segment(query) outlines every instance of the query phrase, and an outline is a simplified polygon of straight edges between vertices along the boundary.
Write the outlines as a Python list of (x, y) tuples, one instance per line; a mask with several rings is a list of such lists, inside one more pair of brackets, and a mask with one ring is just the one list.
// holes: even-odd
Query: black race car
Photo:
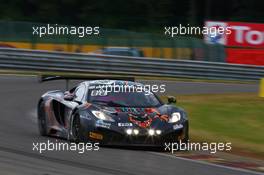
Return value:
[[(128, 145), (151, 146), (162, 146), (166, 142), (176, 142), (180, 141), (184, 142), (188, 142), (188, 121), (186, 112), (182, 109), (173, 105), (177, 102), (174, 97), (168, 97), (168, 104), (164, 104), (155, 94), (151, 92), (147, 94), (143, 89), (142, 91), (127, 89), (129, 88), (142, 87), (145, 85), (131, 81), (115, 80), (92, 80), (82, 82), (70, 90), (65, 92), (58, 90), (50, 91), (44, 94), (40, 99), (38, 105), (38, 117), (39, 131), (42, 136), (53, 136), (65, 138), (74, 142), (98, 142), (104, 145)], [(119, 86), (126, 87), (121, 91), (114, 91)]]

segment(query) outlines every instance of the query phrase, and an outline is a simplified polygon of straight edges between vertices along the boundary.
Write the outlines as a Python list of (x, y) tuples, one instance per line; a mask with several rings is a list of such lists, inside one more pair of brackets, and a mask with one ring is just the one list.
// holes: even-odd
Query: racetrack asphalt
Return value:
[[(33, 142), (47, 142), (48, 139), (56, 142), (55, 138), (40, 137), (38, 133), (36, 119), (36, 108), (39, 97), (45, 92), (49, 90), (64, 89), (65, 87), (63, 80), (39, 84), (36, 77), (28, 77), (0, 76), (0, 92), (1, 96), (0, 105), (1, 109), (0, 126), (0, 174), (7, 175), (15, 175), (20, 174), (31, 175), (74, 175), (85, 174), (100, 175), (104, 174), (127, 175), (145, 175), (149, 174), (154, 175), (179, 174), (190, 175), (233, 175), (260, 174), (252, 172), (218, 166), (180, 159), (174, 156), (169, 156), (162, 153), (157, 153), (145, 150), (134, 150), (115, 148), (110, 148), (100, 147), (99, 151), (87, 151), (82, 154), (72, 151), (47, 151), (41, 154), (33, 150)], [(235, 84), (213, 83), (181, 82), (166, 82), (167, 92), (175, 94), (218, 93), (251, 92), (257, 92), (258, 84)], [(63, 139), (58, 141), (65, 142)]]

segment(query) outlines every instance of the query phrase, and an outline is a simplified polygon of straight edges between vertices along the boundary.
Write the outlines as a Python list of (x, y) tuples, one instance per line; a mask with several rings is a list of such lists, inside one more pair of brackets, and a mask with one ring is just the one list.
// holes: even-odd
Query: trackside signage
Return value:
[(205, 24), (206, 27), (217, 26), (221, 26), (228, 27), (231, 31), (231, 33), (219, 36), (217, 38), (213, 40), (210, 40), (207, 38), (211, 36), (205, 36), (205, 40), (208, 44), (208, 41), (212, 43), (212, 41), (214, 41), (214, 43), (222, 44), (229, 47), (241, 47), (260, 48), (264, 48), (264, 24), (257, 23), (253, 23), (233, 22), (226, 22), (210, 21), (206, 21)]

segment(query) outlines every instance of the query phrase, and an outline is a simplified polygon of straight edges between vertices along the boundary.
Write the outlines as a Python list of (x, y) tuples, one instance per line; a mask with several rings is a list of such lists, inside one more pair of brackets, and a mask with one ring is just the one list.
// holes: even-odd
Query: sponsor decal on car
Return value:
[(150, 127), (151, 123), (155, 120), (158, 119), (162, 121), (167, 122), (169, 121), (169, 117), (168, 115), (164, 115), (160, 114), (160, 113), (157, 109), (153, 108), (124, 108), (120, 107), (122, 108), (116, 108), (116, 112), (127, 112), (129, 117), (128, 120), (132, 123), (142, 128), (145, 128)]
[(174, 131), (175, 130), (184, 128), (183, 127), (183, 125), (181, 124), (176, 124), (174, 125), (173, 126)]
[(101, 127), (109, 129), (111, 125), (110, 123), (107, 123), (102, 120), (97, 120), (95, 124), (96, 127)]
[(89, 137), (94, 139), (101, 140), (103, 139), (103, 135), (98, 133), (93, 132), (89, 132)]
[(121, 127), (126, 127), (133, 126), (133, 124), (131, 123), (118, 123), (118, 126)]

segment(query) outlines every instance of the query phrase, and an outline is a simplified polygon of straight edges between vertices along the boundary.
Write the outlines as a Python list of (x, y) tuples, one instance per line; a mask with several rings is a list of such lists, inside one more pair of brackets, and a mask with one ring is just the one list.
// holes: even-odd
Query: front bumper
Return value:
[(97, 127), (90, 131), (90, 132), (98, 134), (101, 136), (100, 139), (90, 138), (88, 139), (99, 142), (104, 145), (113, 145), (134, 146), (164, 146), (165, 143), (172, 143), (177, 142), (181, 140), (188, 139), (188, 124), (187, 121), (184, 125), (183, 123), (181, 128), (162, 130), (162, 134), (158, 135), (157, 134), (152, 136), (148, 134), (148, 129), (143, 129), (135, 128), (139, 130), (139, 134), (137, 135), (127, 135), (124, 128), (122, 132), (104, 128), (98, 127)]
[[(124, 127), (118, 126), (118, 123), (104, 122), (97, 120), (88, 120), (85, 118), (81, 118), (81, 122), (83, 126), (84, 130), (84, 135), (87, 136), (87, 140), (90, 141), (99, 142), (103, 145), (107, 145), (140, 146), (164, 146), (165, 143), (172, 143), (177, 142), (181, 140), (184, 141), (188, 140), (188, 119), (175, 124), (166, 123), (166, 124), (159, 122), (153, 122), (150, 128), (140, 128), (140, 127), (133, 125), (134, 126)], [(148, 130), (151, 128), (157, 130), (161, 130), (162, 132), (160, 135), (156, 134), (152, 136), (148, 134)], [(128, 135), (125, 130), (130, 129), (138, 129), (139, 131), (138, 135)]]
[(167, 142), (178, 142), (180, 137), (182, 137), (182, 132), (175, 132), (168, 134), (164, 135), (154, 136), (144, 135), (146, 136), (131, 136), (116, 134), (112, 134), (112, 135), (107, 137), (104, 141), (103, 144), (110, 145), (125, 145), (144, 146), (162, 146)]

